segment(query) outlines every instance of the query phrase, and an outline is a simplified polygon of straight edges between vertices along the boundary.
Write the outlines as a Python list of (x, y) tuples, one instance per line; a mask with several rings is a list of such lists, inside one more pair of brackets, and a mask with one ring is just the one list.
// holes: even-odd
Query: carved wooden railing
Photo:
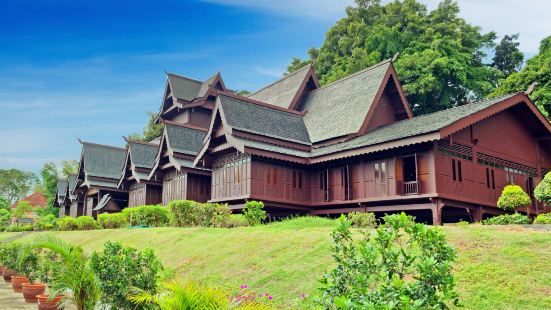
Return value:
[(412, 181), (410, 182), (404, 182), (403, 185), (403, 193), (404, 195), (408, 195), (419, 194), (418, 182), (416, 181)]

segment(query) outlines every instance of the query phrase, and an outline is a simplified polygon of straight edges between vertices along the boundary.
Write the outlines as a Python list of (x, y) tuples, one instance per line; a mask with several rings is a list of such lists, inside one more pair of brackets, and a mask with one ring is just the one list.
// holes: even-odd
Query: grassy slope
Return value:
[[(299, 219), (284, 223), (279, 223), (260, 227), (231, 229), (195, 228), (184, 229), (172, 228), (105, 230), (55, 233), (65, 240), (83, 245), (88, 250), (100, 248), (104, 240), (118, 240), (129, 245), (154, 248), (166, 266), (173, 267), (181, 274), (213, 284), (235, 287), (241, 284), (248, 284), (258, 291), (269, 292), (282, 303), (287, 303), (302, 293), (315, 293), (317, 281), (325, 270), (331, 267), (330, 236), (332, 222), (324, 219)], [(535, 231), (520, 227), (510, 226), (495, 227), (470, 225), (465, 227), (453, 226), (443, 227), (449, 240), (456, 245), (459, 255), (455, 270), (458, 290), (467, 309), (538, 309), (551, 308), (551, 232)], [(22, 240), (30, 240), (31, 234)]]

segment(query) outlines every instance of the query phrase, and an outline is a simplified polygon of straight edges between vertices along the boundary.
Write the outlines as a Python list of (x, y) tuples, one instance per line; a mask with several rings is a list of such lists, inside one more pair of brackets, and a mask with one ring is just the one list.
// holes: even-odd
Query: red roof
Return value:
[(23, 201), (27, 201), (32, 207), (38, 207), (45, 208), (47, 205), (47, 199), (45, 195), (39, 192), (36, 192), (19, 201), (12, 205), (11, 208), (15, 208), (19, 202)]

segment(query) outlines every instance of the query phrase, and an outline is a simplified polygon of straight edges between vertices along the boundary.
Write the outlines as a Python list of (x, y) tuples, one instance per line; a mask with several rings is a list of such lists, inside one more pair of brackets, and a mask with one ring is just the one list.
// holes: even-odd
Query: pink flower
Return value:
[(239, 287), (242, 289), (247, 289), (249, 286), (245, 284), (244, 284)]

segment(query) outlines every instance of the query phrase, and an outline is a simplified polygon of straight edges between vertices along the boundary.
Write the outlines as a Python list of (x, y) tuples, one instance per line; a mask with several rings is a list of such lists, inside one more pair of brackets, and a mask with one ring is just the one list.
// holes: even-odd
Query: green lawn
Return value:
[[(105, 240), (116, 240), (139, 248), (152, 247), (166, 266), (173, 268), (178, 274), (216, 285), (231, 287), (247, 284), (257, 291), (270, 292), (283, 306), (303, 293), (313, 294), (316, 290), (317, 281), (325, 270), (331, 267), (330, 234), (333, 222), (327, 219), (315, 218), (303, 218), (284, 223), (277, 223), (265, 226), (232, 229), (196, 228), (164, 228), (105, 230), (54, 233), (67, 241), (80, 244), (87, 250), (99, 249)], [(538, 231), (518, 226), (471, 226), (443, 226), (448, 239), (457, 247), (459, 255), (455, 269), (458, 290), (467, 309), (551, 309), (551, 231)], [(31, 240), (36, 233), (32, 233), (19, 240)]]

